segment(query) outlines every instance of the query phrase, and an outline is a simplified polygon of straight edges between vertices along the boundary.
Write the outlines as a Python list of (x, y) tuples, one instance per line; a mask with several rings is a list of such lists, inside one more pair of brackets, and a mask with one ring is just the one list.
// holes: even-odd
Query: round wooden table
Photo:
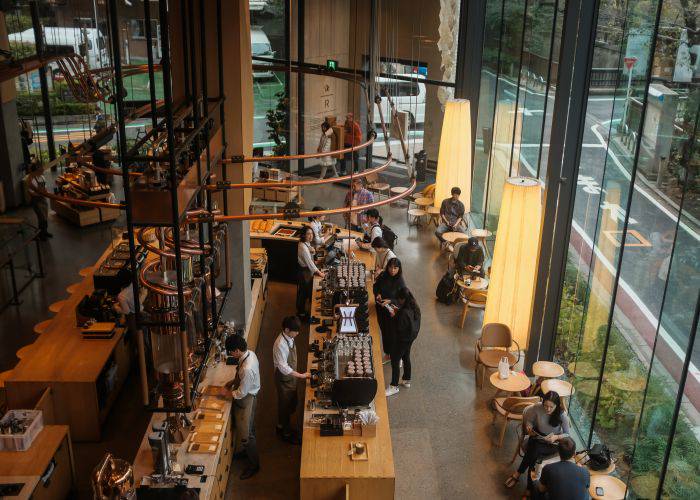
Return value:
[[(589, 493), (593, 499), (608, 500), (624, 500), (626, 492), (626, 484), (616, 477), (607, 475), (591, 475), (590, 480)], [(596, 488), (602, 488), (604, 494), (600, 495), (596, 494)]]
[(507, 379), (500, 379), (498, 371), (491, 374), (490, 379), (491, 384), (498, 389), (498, 392), (504, 392), (511, 393), (524, 391), (531, 385), (531, 381), (527, 376), (520, 372), (511, 371)]
[(434, 198), (420, 197), (414, 200), (414, 203), (420, 208), (424, 209), (429, 206), (433, 205), (434, 201)]
[(532, 370), (535, 376), (549, 379), (552, 378), (558, 378), (564, 374), (564, 369), (559, 364), (549, 361), (538, 361), (533, 364)]
[(468, 285), (465, 280), (461, 278), (456, 281), (457, 284), (463, 292), (470, 291), (480, 291), (488, 288), (489, 282), (488, 278), (481, 278), (477, 277), (479, 278), (472, 279), (470, 284)]
[(470, 235), (473, 237), (477, 238), (484, 247), (486, 244), (486, 238), (492, 236), (492, 232), (485, 229), (480, 229), (476, 228), (471, 230)]
[(417, 226), (422, 225), (423, 219), (427, 214), (425, 210), (418, 208), (412, 208), (407, 211), (408, 221), (409, 226), (411, 225), (415, 225)]
[(460, 241), (467, 241), (469, 237), (466, 233), (458, 232), (445, 232), (442, 236), (445, 241), (451, 244), (454, 244)]
[(427, 206), (426, 211), (430, 217), (430, 222), (435, 223), (433, 224), (437, 227), (439, 225), (440, 221), (440, 209), (439, 207), (431, 206)]
[(567, 381), (562, 380), (558, 379), (548, 379), (543, 381), (541, 385), (542, 391), (545, 394), (551, 391), (557, 392), (560, 397), (568, 397), (574, 394), (575, 390), (572, 384)]

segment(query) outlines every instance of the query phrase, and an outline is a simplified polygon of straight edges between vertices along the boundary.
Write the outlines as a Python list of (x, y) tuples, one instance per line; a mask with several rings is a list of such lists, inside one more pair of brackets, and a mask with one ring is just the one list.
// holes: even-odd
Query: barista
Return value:
[[(130, 281), (120, 292), (117, 297), (117, 301), (113, 306), (116, 313), (123, 317), (124, 322), (132, 332), (136, 330), (135, 315), (136, 310), (135, 307), (133, 285)], [(143, 304), (147, 295), (147, 291), (145, 287), (141, 287), (139, 290), (139, 303)]]
[(308, 226), (304, 226), (297, 249), (298, 264), (297, 285), (297, 294), (296, 303), (297, 315), (301, 318), (305, 318), (308, 316), (306, 311), (307, 303), (312, 298), (313, 280), (314, 275), (324, 277), (324, 273), (318, 269), (314, 261), (315, 250), (312, 244), (313, 238), (313, 230)]
[(371, 208), (366, 211), (366, 216), (367, 222), (363, 224), (364, 234), (362, 240), (357, 241), (359, 247), (366, 250), (371, 250), (371, 243), (377, 238), (383, 238), (383, 232), (381, 224), (381, 218), (378, 210), (374, 208)]
[(259, 471), (259, 457), (256, 443), (255, 430), (255, 412), (257, 395), (260, 389), (260, 378), (258, 358), (254, 352), (248, 350), (246, 341), (241, 335), (230, 335), (225, 342), (225, 347), (228, 354), (237, 360), (237, 368), (235, 378), (226, 384), (225, 394), (233, 396), (232, 409), (232, 416), (235, 428), (234, 459), (248, 459), (249, 463), (240, 476), (241, 480), (249, 479)]
[(278, 403), (278, 422), (276, 430), (279, 437), (284, 440), (293, 444), (300, 444), (301, 440), (298, 435), (292, 431), (290, 424), (290, 417), (296, 410), (298, 401), (297, 386), (298, 379), (310, 379), (310, 372), (300, 373), (297, 369), (297, 353), (294, 340), (298, 335), (301, 327), (301, 321), (295, 316), (288, 316), (283, 319), (282, 326), (283, 330), (277, 337), (273, 346), (273, 360), (275, 368), (274, 376)]

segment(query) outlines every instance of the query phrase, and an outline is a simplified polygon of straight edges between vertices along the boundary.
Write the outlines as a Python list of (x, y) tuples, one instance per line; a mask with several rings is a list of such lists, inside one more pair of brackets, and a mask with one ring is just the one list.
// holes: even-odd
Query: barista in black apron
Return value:
[(228, 354), (239, 360), (235, 378), (226, 385), (231, 391), (233, 397), (232, 406), (232, 416), (234, 423), (234, 459), (248, 458), (249, 465), (239, 477), (243, 480), (250, 478), (259, 471), (259, 458), (256, 441), (255, 430), (255, 416), (256, 400), (260, 387), (259, 363), (255, 353), (247, 349), (247, 344), (244, 338), (238, 335), (231, 335), (226, 340), (226, 349)]
[(307, 317), (307, 301), (312, 299), (313, 280), (314, 274), (323, 277), (323, 273), (319, 270), (314, 261), (315, 250), (312, 245), (314, 234), (310, 226), (304, 226), (298, 245), (298, 253), (297, 296), (296, 303), (297, 315), (302, 318)]
[(273, 347), (273, 359), (275, 367), (274, 377), (278, 398), (278, 418), (277, 433), (283, 439), (294, 444), (300, 444), (299, 436), (291, 430), (290, 417), (296, 410), (298, 402), (297, 382), (300, 378), (304, 380), (310, 377), (310, 373), (301, 373), (297, 371), (297, 353), (294, 339), (298, 336), (301, 326), (299, 319), (295, 316), (289, 316), (284, 318), (282, 325), (283, 330), (278, 336)]

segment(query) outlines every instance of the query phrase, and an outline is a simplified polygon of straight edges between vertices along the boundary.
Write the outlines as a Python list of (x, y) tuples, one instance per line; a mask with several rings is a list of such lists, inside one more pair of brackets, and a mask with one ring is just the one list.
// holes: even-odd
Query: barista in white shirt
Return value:
[[(324, 244), (323, 231), (323, 223), (325, 219), (325, 215), (319, 215), (317, 216), (312, 216), (308, 217), (309, 225), (314, 233), (312, 244), (315, 248), (319, 248)], [(318, 206), (314, 206), (312, 209), (313, 212), (321, 211), (325, 208)]]
[(298, 402), (297, 383), (300, 379), (305, 380), (311, 377), (309, 372), (302, 373), (298, 371), (297, 354), (294, 340), (298, 335), (302, 324), (296, 316), (288, 316), (283, 319), (282, 326), (282, 331), (277, 337), (273, 346), (273, 360), (275, 368), (274, 376), (278, 403), (278, 415), (277, 434), (284, 440), (294, 444), (301, 444), (298, 434), (293, 432), (290, 425), (290, 417), (296, 410)]
[(240, 476), (241, 480), (249, 479), (259, 471), (259, 458), (255, 434), (255, 412), (257, 395), (260, 389), (260, 380), (259, 363), (256, 354), (248, 349), (246, 340), (241, 335), (232, 335), (226, 338), (225, 345), (227, 353), (237, 360), (237, 368), (235, 378), (230, 382), (226, 384), (226, 393), (233, 397), (232, 410), (235, 428), (234, 458), (248, 458), (249, 464)]

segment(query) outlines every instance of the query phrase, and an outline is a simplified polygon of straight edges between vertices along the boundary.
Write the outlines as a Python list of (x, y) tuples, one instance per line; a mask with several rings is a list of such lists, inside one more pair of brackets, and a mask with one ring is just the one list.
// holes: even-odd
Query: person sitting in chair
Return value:
[(441, 243), (444, 243), (443, 234), (447, 232), (458, 232), (465, 233), (467, 225), (464, 219), (465, 211), (465, 206), (459, 199), (462, 190), (458, 187), (451, 188), (451, 197), (442, 201), (440, 208), (440, 223), (435, 232), (435, 234)]
[(461, 246), (455, 260), (455, 268), (457, 273), (461, 276), (466, 275), (484, 277), (484, 254), (482, 249), (479, 244), (478, 239), (474, 237), (470, 237), (467, 243)]
[(539, 481), (534, 482), (535, 493), (541, 493), (540, 497), (552, 500), (585, 500), (589, 498), (590, 474), (589, 470), (585, 467), (577, 465), (574, 460), (575, 450), (575, 443), (570, 437), (564, 437), (558, 441), (559, 462), (548, 464), (543, 467)]

